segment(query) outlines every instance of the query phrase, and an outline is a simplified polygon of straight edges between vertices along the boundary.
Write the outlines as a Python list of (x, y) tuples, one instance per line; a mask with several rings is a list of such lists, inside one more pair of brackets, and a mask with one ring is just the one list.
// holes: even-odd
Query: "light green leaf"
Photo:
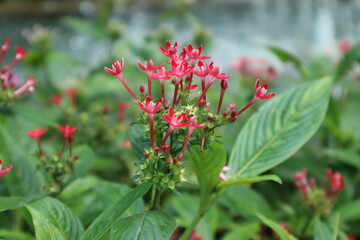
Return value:
[(229, 164), (231, 169), (227, 175), (231, 177), (248, 176), (255, 176), (279, 164), (284, 161), (300, 149), (315, 133), (324, 119), (329, 99), (329, 95), (332, 83), (329, 79), (322, 79), (291, 90), (286, 93), (276, 97), (268, 102), (255, 114), (249, 119), (241, 131), (238, 137), (230, 157)]
[(75, 176), (79, 177), (80, 176), (84, 175), (92, 166), (93, 165), (95, 160), (95, 156), (93, 150), (86, 145), (82, 145), (74, 148), (73, 151), (74, 154), (79, 156), (79, 160), (74, 164), (75, 172)]
[(94, 240), (99, 239), (107, 232), (108, 232), (111, 226), (117, 218), (123, 214), (125, 210), (133, 204), (136, 200), (144, 195), (150, 188), (152, 184), (145, 182), (138, 186), (129, 193), (123, 198), (116, 202), (108, 208), (98, 217), (97, 217), (85, 232), (81, 238), (83, 240)]
[(220, 199), (221, 203), (228, 207), (231, 212), (242, 216), (248, 219), (257, 220), (256, 213), (260, 213), (275, 220), (276, 216), (272, 209), (261, 195), (245, 186), (238, 185), (227, 189), (223, 195)]
[(257, 215), (261, 221), (275, 231), (280, 238), (282, 240), (296, 240), (296, 238), (289, 233), (284, 229), (277, 223), (267, 218), (263, 215), (261, 214), (257, 214)]
[(241, 226), (236, 227), (236, 229), (226, 234), (223, 240), (239, 240), (239, 236), (241, 236), (241, 240), (248, 240), (252, 239), (252, 237), (259, 233), (260, 229), (260, 224), (256, 222), (248, 222), (250, 223), (246, 223), (239, 225)]
[(202, 204), (209, 200), (212, 192), (215, 186), (219, 181), (219, 176), (223, 168), (226, 163), (226, 151), (224, 145), (216, 142), (212, 146), (213, 149), (207, 149), (200, 153), (200, 146), (194, 146), (191, 151), (190, 157), (192, 165), (195, 171), (200, 189), (201, 200), (201, 204)]
[(46, 197), (42, 199), (32, 203), (26, 206), (30, 213), (32, 217), (36, 235), (36, 239), (41, 240), (48, 240), (52, 239), (57, 240), (79, 239), (83, 231), (83, 228), (78, 218), (73, 214), (69, 208), (59, 201), (50, 197)]
[(276, 182), (280, 184), (282, 184), (282, 182), (280, 178), (276, 175), (263, 175), (261, 176), (242, 177), (231, 178), (233, 179), (222, 182), (217, 185), (217, 189), (223, 189), (234, 185), (243, 184), (258, 183), (256, 182), (268, 181), (270, 180)]
[(298, 58), (294, 55), (290, 53), (283, 49), (273, 46), (267, 46), (267, 48), (283, 62), (285, 62), (283, 63), (289, 62), (294, 64), (296, 68), (305, 80), (307, 80), (309, 77), (309, 73), (304, 63)]
[(46, 68), (49, 79), (54, 86), (59, 90), (66, 90), (70, 86), (74, 85), (75, 80), (79, 75), (79, 66), (81, 65), (70, 56), (64, 53), (60, 52), (52, 52), (47, 55), (46, 60)]
[(324, 239), (331, 240), (332, 238), (332, 232), (329, 226), (318, 217), (315, 218), (314, 233), (314, 239), (317, 240), (326, 240)]
[[(17, 118), (20, 118), (30, 123), (34, 126), (39, 126), (43, 127), (48, 126), (56, 127), (57, 124), (55, 118), (54, 120), (53, 116), (47, 113), (42, 110), (35, 108), (29, 104), (18, 104), (14, 107), (15, 113), (16, 111)], [(24, 135), (26, 134), (25, 132)]]
[(44, 193), (40, 193), (35, 195), (30, 196), (18, 197), (19, 196), (13, 197), (0, 197), (0, 212), (8, 210), (17, 209), (22, 207), (43, 197), (47, 194)]
[(341, 207), (338, 211), (339, 215), (340, 213), (341, 221), (344, 222), (351, 221), (355, 221), (360, 219), (360, 200), (356, 200), (358, 201), (351, 202)]
[(176, 226), (176, 222), (171, 216), (166, 213), (162, 211), (150, 211), (139, 214), (129, 217), (119, 219), (112, 225), (110, 239), (127, 240), (150, 240), (169, 239), (173, 232)]

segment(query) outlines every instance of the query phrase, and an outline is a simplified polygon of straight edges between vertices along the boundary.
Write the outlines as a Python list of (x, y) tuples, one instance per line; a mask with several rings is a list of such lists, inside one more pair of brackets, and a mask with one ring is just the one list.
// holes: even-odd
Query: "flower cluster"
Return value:
[[(60, 132), (62, 132), (64, 138), (62, 146), (60, 151), (52, 155), (48, 155), (43, 151), (41, 143), (42, 137), (48, 132), (48, 128), (40, 129), (42, 128), (37, 127), (33, 130), (28, 129), (28, 137), (33, 138), (37, 141), (38, 148), (38, 152), (36, 155), (39, 161), (38, 166), (39, 169), (43, 169), (52, 176), (52, 182), (44, 186), (45, 189), (54, 194), (59, 192), (63, 186), (65, 182), (65, 178), (67, 174), (74, 172), (74, 164), (79, 158), (79, 156), (73, 155), (73, 145), (74, 137), (73, 133), (76, 131), (77, 127), (70, 127), (69, 125), (63, 126), (58, 125), (57, 127)], [(65, 158), (65, 149), (68, 144), (68, 154)]]
[(17, 98), (22, 97), (34, 91), (34, 86), (36, 83), (33, 76), (29, 76), (27, 81), (22, 85), (21, 84), (19, 78), (16, 73), (12, 71), (13, 67), (21, 60), (26, 56), (28, 52), (23, 49), (22, 47), (18, 46), (15, 47), (16, 53), (12, 61), (7, 65), (1, 67), (2, 63), (4, 57), (7, 52), (10, 45), (10, 38), (6, 38), (4, 43), (0, 49), (0, 70), (1, 68), (0, 76), (0, 104), (10, 104), (14, 102)]
[[(224, 109), (222, 105), (225, 94), (228, 87), (228, 80), (231, 76), (222, 73), (220, 68), (216, 66), (214, 62), (209, 62), (210, 57), (202, 56), (202, 46), (195, 48), (190, 44), (179, 52), (178, 42), (173, 43), (167, 42), (164, 48), (160, 47), (161, 52), (170, 59), (157, 66), (152, 60), (143, 62), (137, 61), (139, 68), (144, 71), (147, 78), (147, 94), (145, 94), (145, 85), (139, 85), (140, 95), (136, 94), (128, 85), (123, 74), (125, 59), (113, 62), (112, 68), (105, 67), (104, 71), (117, 77), (137, 103), (143, 113), (136, 122), (144, 127), (143, 139), (136, 139), (144, 144), (144, 156), (138, 165), (140, 173), (138, 176), (143, 180), (164, 184), (173, 189), (176, 184), (184, 180), (184, 168), (181, 160), (186, 149), (190, 149), (194, 145), (200, 145), (201, 150), (208, 147), (215, 139), (215, 129), (221, 126), (229, 124), (236, 120), (238, 116), (258, 100), (272, 98), (276, 94), (267, 94), (268, 84), (260, 85), (260, 79), (255, 82), (254, 96), (248, 104), (239, 110), (235, 110), (235, 103)], [(211, 87), (215, 85), (215, 81), (219, 83), (219, 98), (214, 112), (207, 95)], [(159, 82), (160, 88), (159, 94), (153, 91), (153, 82)], [(166, 95), (167, 85), (173, 85), (173, 92)]]
[(296, 186), (299, 190), (308, 205), (316, 212), (320, 214), (324, 215), (328, 214), (333, 204), (336, 200), (339, 191), (345, 188), (344, 179), (342, 175), (338, 172), (335, 172), (328, 167), (325, 174), (325, 179), (323, 183), (322, 188), (318, 188), (316, 184), (316, 180), (312, 177), (310, 180), (311, 187), (307, 180), (307, 173), (306, 169), (296, 172), (293, 177)]
[(253, 58), (246, 56), (242, 56), (236, 63), (231, 66), (231, 69), (238, 72), (244, 79), (256, 79), (261, 78), (259, 79), (270, 81), (274, 80), (278, 78), (278, 73), (277, 71), (271, 63), (265, 59), (257, 58)]

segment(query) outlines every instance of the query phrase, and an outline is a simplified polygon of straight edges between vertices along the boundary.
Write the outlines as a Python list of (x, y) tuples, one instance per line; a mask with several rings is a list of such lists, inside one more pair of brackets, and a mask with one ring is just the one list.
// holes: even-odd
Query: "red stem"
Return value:
[(154, 114), (149, 114), (150, 130), (150, 138), (151, 146), (154, 150), (155, 149), (154, 138)]
[(237, 113), (236, 116), (238, 116), (246, 110), (253, 104), (257, 101), (257, 99), (255, 96), (250, 102)]
[(152, 81), (151, 77), (149, 73), (147, 73), (148, 87), (148, 94), (150, 97), (151, 99), (152, 97)]
[(220, 112), (220, 111), (222, 104), (223, 99), (225, 91), (227, 90), (222, 88), (221, 87), (221, 91), (219, 101), (217, 110), (217, 114), (221, 113)]
[(120, 80), (126, 89), (131, 95), (135, 100), (138, 100), (138, 97), (135, 95), (126, 82), (122, 74), (123, 73), (121, 73), (117, 75), (118, 79)]

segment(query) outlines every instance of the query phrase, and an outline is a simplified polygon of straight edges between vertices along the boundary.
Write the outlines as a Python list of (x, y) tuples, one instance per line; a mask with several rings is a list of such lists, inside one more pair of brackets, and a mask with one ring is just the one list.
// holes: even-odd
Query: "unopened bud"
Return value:
[(102, 113), (105, 115), (109, 114), (110, 110), (108, 106), (104, 106), (102, 110)]
[(144, 93), (145, 89), (145, 87), (142, 83), (139, 88), (140, 92), (140, 93)]
[(144, 153), (144, 155), (147, 159), (150, 155), (149, 153)]
[(222, 89), (227, 89), (228, 87), (228, 83), (227, 79), (222, 79), (220, 84)]

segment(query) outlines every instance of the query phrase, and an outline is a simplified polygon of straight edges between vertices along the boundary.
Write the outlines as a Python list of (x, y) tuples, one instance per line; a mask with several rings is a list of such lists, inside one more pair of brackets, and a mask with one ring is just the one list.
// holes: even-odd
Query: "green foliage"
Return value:
[(271, 100), (260, 108), (259, 112), (253, 115), (244, 126), (238, 137), (230, 157), (229, 164), (231, 170), (228, 174), (231, 178), (241, 176), (255, 176), (283, 162), (301, 148), (314, 134), (319, 127), (325, 115), (332, 83), (329, 79), (323, 79), (301, 86)]
[(141, 197), (150, 189), (151, 185), (150, 183), (143, 183), (138, 186), (129, 193), (123, 198), (119, 200), (109, 207), (98, 217), (97, 217), (85, 232), (81, 238), (83, 240), (93, 240), (100, 239), (105, 233), (109, 231), (111, 227), (115, 220), (123, 214), (125, 210), (133, 204), (137, 199)]
[(200, 190), (200, 196), (202, 204), (203, 204), (210, 200), (211, 194), (215, 186), (219, 180), (220, 173), (226, 162), (226, 152), (225, 147), (221, 144), (216, 142), (212, 145), (212, 149), (207, 149), (202, 152), (200, 151), (200, 147), (198, 146), (193, 147), (190, 156), (191, 162), (194, 169), (197, 177)]
[(174, 230), (176, 226), (176, 222), (171, 216), (166, 213), (162, 211), (157, 210), (155, 211), (151, 211), (140, 214), (134, 215), (130, 217), (118, 219), (112, 226), (111, 230), (110, 239), (129, 240), (127, 239), (142, 240), (148, 240), (169, 239)]
[(17, 209), (22, 207), (41, 198), (45, 196), (45, 193), (39, 193), (37, 194), (32, 196), (18, 197), (0, 197), (0, 212), (8, 210)]
[(281, 179), (276, 175), (261, 175), (263, 176), (245, 177), (237, 177), (230, 180), (225, 181), (218, 184), (217, 189), (224, 189), (224, 188), (238, 184), (247, 184), (260, 182), (265, 181), (272, 181), (276, 182), (280, 184), (282, 183)]
[(59, 201), (53, 198), (47, 197), (41, 199), (26, 206), (30, 213), (32, 217), (35, 230), (36, 238), (39, 240), (45, 240), (54, 239), (58, 240), (65, 239), (79, 239), (83, 231), (83, 227), (80, 222), (78, 218), (74, 215), (72, 211)]
[(261, 214), (257, 214), (257, 215), (262, 222), (268, 226), (273, 229), (280, 238), (282, 240), (296, 240), (298, 239), (294, 237), (290, 234), (277, 223), (273, 221)]
[(334, 80), (337, 81), (341, 79), (354, 63), (360, 61), (360, 44), (358, 44), (354, 46), (347, 52), (345, 54), (338, 65), (336, 69), (336, 72), (334, 76)]

